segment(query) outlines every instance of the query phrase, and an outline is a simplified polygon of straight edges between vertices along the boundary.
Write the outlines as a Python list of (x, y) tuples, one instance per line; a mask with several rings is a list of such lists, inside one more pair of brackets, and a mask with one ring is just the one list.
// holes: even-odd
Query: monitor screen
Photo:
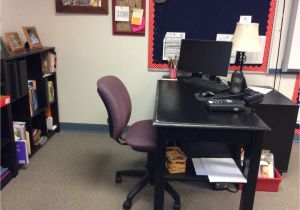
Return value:
[(229, 65), (232, 46), (232, 42), (215, 41), (201, 40), (183, 39), (181, 43), (181, 47), (180, 52), (177, 69), (186, 72), (208, 74), (214, 76), (227, 76), (228, 68)]

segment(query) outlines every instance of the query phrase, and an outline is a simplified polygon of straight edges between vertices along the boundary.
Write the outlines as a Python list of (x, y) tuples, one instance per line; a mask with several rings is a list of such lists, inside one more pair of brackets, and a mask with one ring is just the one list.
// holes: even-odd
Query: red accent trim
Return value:
[[(270, 6), (268, 18), (268, 22), (266, 34), (266, 38), (265, 49), (263, 58), (263, 62), (261, 66), (252, 66), (246, 65), (242, 68), (247, 71), (260, 72), (266, 72), (268, 68), (268, 62), (271, 45), (272, 34), (274, 22), (275, 13), (276, 5), (276, 0), (271, 0), (270, 2)], [(148, 69), (154, 70), (158, 70), (167, 69), (167, 64), (157, 64), (153, 63), (153, 54), (154, 32), (154, 15), (155, 7), (154, 9), (155, 4), (154, 1), (150, 0), (149, 3), (149, 27), (148, 48)], [(229, 70), (237, 70), (241, 67), (237, 66), (231, 66), (230, 65)]]
[(296, 78), (295, 84), (294, 88), (293, 97), (292, 96), (293, 101), (297, 103), (297, 99), (300, 86), (300, 75), (298, 74)]

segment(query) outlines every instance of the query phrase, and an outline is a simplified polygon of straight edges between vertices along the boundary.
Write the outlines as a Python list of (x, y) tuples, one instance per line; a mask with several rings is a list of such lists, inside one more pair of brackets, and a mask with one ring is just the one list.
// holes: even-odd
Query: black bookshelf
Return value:
[[(1, 95), (10, 95), (11, 103), (1, 108), (1, 166), (9, 168), (12, 172), (6, 179), (1, 181), (1, 189), (8, 183), (10, 179), (18, 174), (18, 169), (16, 149), (13, 131), (13, 121), (21, 121), (26, 123), (26, 130), (29, 134), (31, 154), (29, 157), (33, 155), (45, 144), (35, 141), (34, 130), (38, 128), (41, 132), (41, 136), (46, 137), (47, 141), (60, 130), (56, 73), (53, 69), (56, 65), (52, 56), (56, 56), (55, 47), (43, 47), (45, 48), (31, 50), (29, 49), (16, 53), (11, 52), (1, 57)], [(47, 118), (51, 115), (54, 127), (50, 129), (49, 122), (47, 126)], [(34, 81), (34, 92), (29, 91), (29, 81)]]

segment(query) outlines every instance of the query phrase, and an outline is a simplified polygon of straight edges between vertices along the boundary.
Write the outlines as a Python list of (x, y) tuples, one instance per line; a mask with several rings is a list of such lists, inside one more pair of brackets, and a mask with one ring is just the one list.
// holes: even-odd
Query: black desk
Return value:
[(201, 141), (220, 142), (232, 144), (244, 145), (245, 153), (245, 162), (243, 172), (248, 181), (243, 189), (240, 202), (240, 210), (252, 210), (255, 194), (255, 189), (258, 170), (262, 143), (265, 131), (270, 130), (268, 126), (254, 113), (250, 111), (239, 113), (218, 113), (208, 112), (203, 102), (197, 101), (194, 96), (194, 91), (186, 84), (173, 81), (166, 81), (160, 80), (157, 85), (157, 89), (153, 124), (157, 127), (157, 151), (155, 155), (155, 185), (154, 210), (162, 210), (164, 202), (165, 166), (165, 157), (166, 143), (168, 140), (183, 141), (186, 143), (191, 143)]

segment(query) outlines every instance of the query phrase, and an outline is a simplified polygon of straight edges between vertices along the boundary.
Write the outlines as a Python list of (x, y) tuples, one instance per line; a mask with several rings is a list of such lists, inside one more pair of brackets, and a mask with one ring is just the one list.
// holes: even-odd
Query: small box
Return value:
[[(275, 178), (264, 178), (258, 177), (256, 187), (256, 191), (262, 191), (277, 192), (279, 188), (279, 185), (282, 180), (282, 177), (276, 168), (274, 166), (274, 172)], [(243, 184), (239, 184), (239, 189), (242, 190), (243, 188)]]

